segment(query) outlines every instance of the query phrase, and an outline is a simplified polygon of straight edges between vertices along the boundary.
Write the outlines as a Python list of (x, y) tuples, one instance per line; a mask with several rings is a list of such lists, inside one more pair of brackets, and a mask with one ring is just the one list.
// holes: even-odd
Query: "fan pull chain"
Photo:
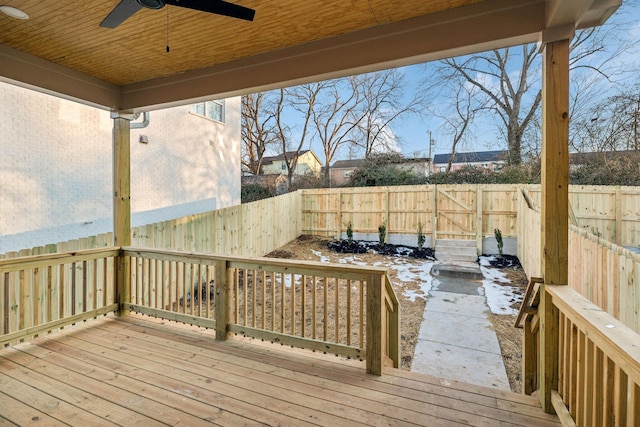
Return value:
[(166, 8), (167, 12), (166, 29), (166, 52), (168, 53), (170, 52), (169, 39), (169, 7)]

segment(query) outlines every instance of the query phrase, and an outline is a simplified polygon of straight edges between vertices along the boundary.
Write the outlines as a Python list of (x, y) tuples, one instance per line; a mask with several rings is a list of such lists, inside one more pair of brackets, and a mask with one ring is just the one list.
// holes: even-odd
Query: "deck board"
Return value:
[(387, 368), (383, 377), (366, 375), (363, 362), (345, 360), (316, 353), (242, 340), (215, 341), (213, 331), (133, 315), (122, 318), (107, 317), (8, 349), (0, 351), (0, 420), (22, 425), (46, 420), (48, 424), (89, 425), (276, 425), (378, 426), (417, 425), (440, 426), (465, 425), (488, 426), (521, 425), (532, 426), (559, 425), (557, 418), (542, 412), (535, 398)]

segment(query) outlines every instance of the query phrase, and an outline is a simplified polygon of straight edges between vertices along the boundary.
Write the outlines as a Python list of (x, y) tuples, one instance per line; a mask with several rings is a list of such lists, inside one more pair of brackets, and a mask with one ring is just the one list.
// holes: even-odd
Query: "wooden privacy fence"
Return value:
[[(569, 213), (570, 223), (575, 226), (586, 230), (608, 241), (621, 246), (640, 246), (640, 188), (628, 186), (581, 186), (569, 185)], [(540, 205), (541, 190), (539, 185), (524, 185), (534, 208), (538, 209)]]
[[(261, 256), (285, 244), (301, 235), (301, 192), (297, 192), (259, 201), (132, 228), (132, 244), (141, 247), (168, 249), (246, 256)], [(0, 255), (0, 259), (85, 249), (112, 247), (113, 243), (113, 233), (105, 233), (100, 235), (62, 242)]]
[[(568, 285), (595, 304), (636, 332), (640, 334), (640, 255), (614, 244), (595, 234), (591, 230), (569, 225), (569, 256)], [(531, 197), (527, 189), (523, 189), (518, 197), (518, 256), (528, 277), (538, 277), (542, 276), (541, 261), (541, 222), (540, 213), (534, 206), (529, 204)]]
[(287, 345), (367, 360), (367, 371), (379, 374), (387, 359), (398, 368), (400, 353), (400, 317), (398, 300), (389, 282), (385, 269), (265, 258), (247, 258), (136, 248), (125, 248), (124, 253), (131, 266), (130, 283), (125, 294), (125, 309), (135, 312), (215, 329), (217, 337), (223, 339), (228, 332)]
[(40, 255), (0, 260), (0, 347), (23, 341), (68, 325), (114, 311), (118, 308), (114, 283), (115, 259), (119, 253), (117, 249), (109, 248), (71, 252), (49, 255)]
[[(417, 245), (418, 223), (432, 247), (437, 239), (475, 239), (480, 253), (483, 238), (494, 237), (494, 229), (500, 229), (504, 237), (518, 238), (518, 255), (524, 250), (519, 234), (525, 224), (533, 230), (535, 219), (521, 208), (521, 188), (525, 188), (533, 208), (539, 207), (540, 185), (434, 185), (424, 186), (376, 187), (304, 190), (255, 202), (133, 228), (132, 233), (132, 244), (141, 247), (169, 249), (247, 256), (261, 256), (304, 234), (340, 236), (351, 222), (354, 232), (373, 234), (372, 238), (377, 239), (378, 227), (385, 224), (388, 237), (405, 236), (404, 244)], [(640, 190), (635, 187), (569, 187), (574, 224), (619, 245), (640, 245)], [(0, 255), (5, 258), (111, 246), (113, 241), (112, 233), (99, 235)], [(528, 254), (538, 257), (532, 247)], [(539, 265), (539, 259), (531, 262)]]
[(378, 226), (385, 225), (388, 237), (392, 238), (396, 235), (413, 235), (416, 241), (419, 224), (424, 234), (434, 243), (437, 239), (476, 239), (480, 249), (483, 237), (494, 235), (494, 229), (500, 229), (504, 236), (516, 237), (516, 203), (517, 187), (512, 185), (422, 185), (417, 186), (377, 187), (302, 190), (302, 233), (340, 237), (350, 223), (354, 233), (378, 234)]

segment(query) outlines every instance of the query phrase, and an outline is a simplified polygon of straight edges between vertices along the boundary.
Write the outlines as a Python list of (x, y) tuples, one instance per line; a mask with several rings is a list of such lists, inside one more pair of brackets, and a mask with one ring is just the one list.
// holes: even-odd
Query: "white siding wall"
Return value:
[[(108, 112), (0, 82), (0, 236), (74, 224), (112, 217), (112, 122)], [(152, 112), (149, 128), (131, 131), (132, 179), (132, 211), (138, 212), (184, 204), (215, 209), (240, 203), (240, 98), (226, 99), (226, 125), (188, 113), (187, 106)], [(52, 234), (45, 244), (65, 240)], [(149, 144), (138, 143), (140, 134), (148, 136)]]

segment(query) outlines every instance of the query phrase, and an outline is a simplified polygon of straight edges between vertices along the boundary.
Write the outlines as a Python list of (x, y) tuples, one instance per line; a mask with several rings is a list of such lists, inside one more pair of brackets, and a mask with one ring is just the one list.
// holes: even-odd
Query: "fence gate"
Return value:
[(477, 198), (477, 190), (475, 186), (436, 186), (436, 195), (437, 239), (448, 239), (471, 240), (476, 239), (476, 220)]

